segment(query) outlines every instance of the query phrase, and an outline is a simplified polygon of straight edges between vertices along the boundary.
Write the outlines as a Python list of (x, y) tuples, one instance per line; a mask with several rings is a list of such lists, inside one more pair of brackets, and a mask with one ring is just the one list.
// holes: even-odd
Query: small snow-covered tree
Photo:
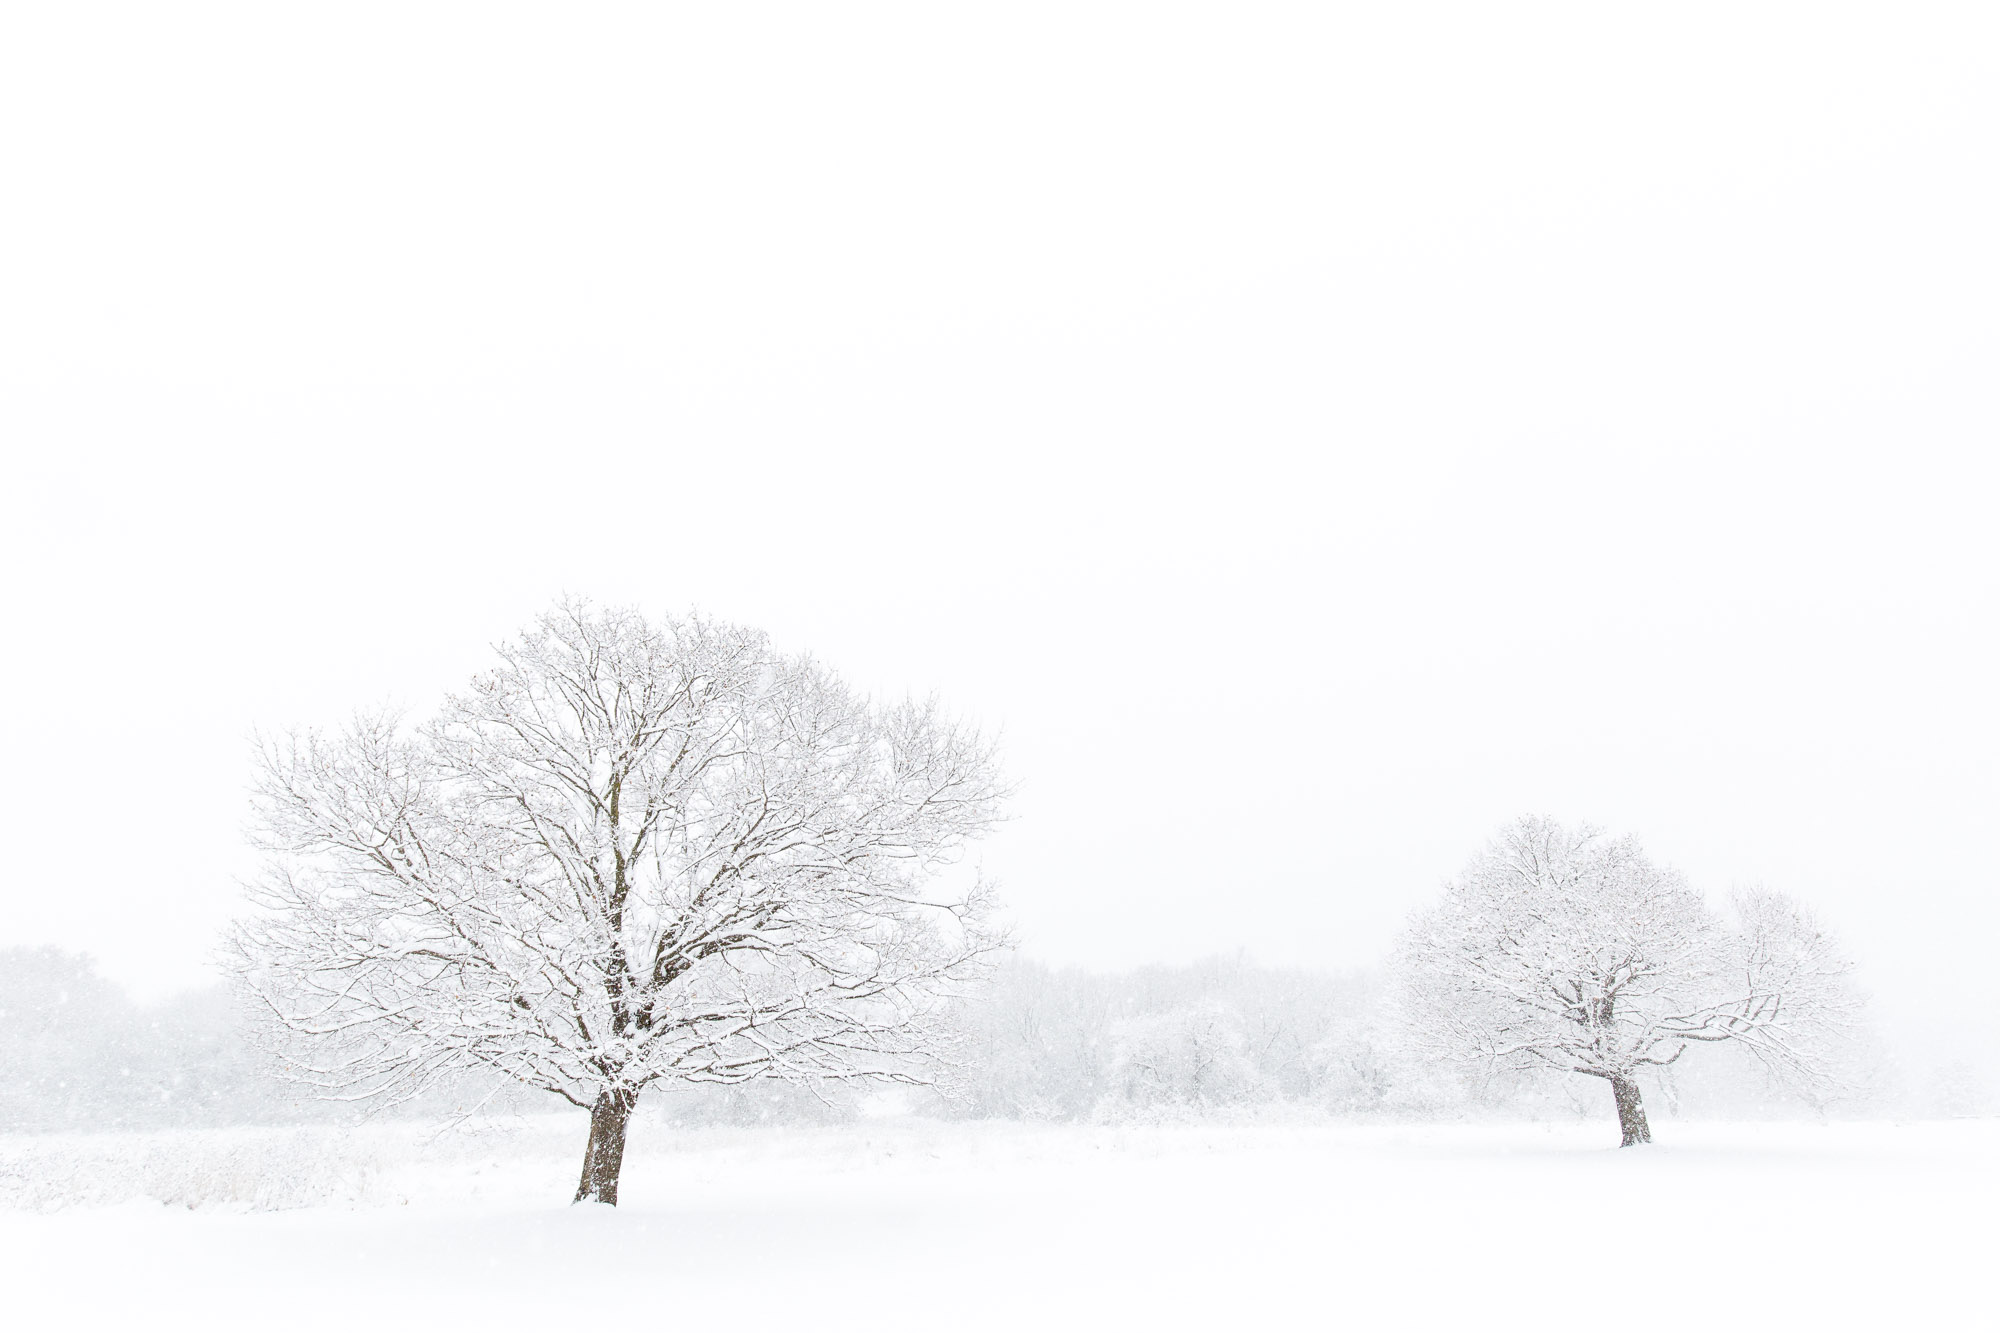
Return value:
[(563, 602), (424, 725), (407, 729), (387, 715), (364, 716), (338, 735), (297, 734), (264, 744), (256, 813), (269, 868), (251, 891), (262, 912), (237, 923), (230, 943), (239, 974), (273, 1019), (292, 1072), (334, 1096), (397, 1098), (470, 1071), (487, 1070), (560, 1096), (592, 1113), (578, 1199), (615, 1203), (629, 1117), (643, 1088), (664, 1078), (733, 1085), (753, 1078), (926, 1080), (944, 1040), (943, 1004), (999, 943), (984, 887), (945, 873), (966, 843), (995, 822), (1003, 793), (990, 744), (925, 702), (876, 707), (810, 658), (776, 653), (762, 633), (701, 619), (648, 621), (636, 613)]
[(1170, 1107), (1205, 1109), (1256, 1100), (1260, 1091), (1257, 1071), (1236, 1018), (1221, 1003), (1212, 1000), (1191, 1002), (1164, 1012), (1135, 1017), (1118, 1024), (1112, 1033), (1112, 1078), (1118, 1094), (1129, 1107)]
[(1827, 1047), (1851, 1003), (1844, 981), (1848, 967), (1830, 938), (1802, 907), (1772, 892), (1738, 893), (1733, 926), (1711, 910), (1677, 873), (1650, 863), (1636, 841), (1529, 817), (1504, 830), (1447, 888), (1442, 903), (1413, 920), (1400, 946), (1404, 1015), (1417, 1039), (1437, 1054), (1525, 1069), (1553, 1069), (1604, 1079), (1610, 1085), (1625, 1147), (1651, 1141), (1637, 1077), (1707, 1043), (1737, 1042), (1794, 1085), (1820, 1084), (1832, 1076)]
[(960, 1018), (964, 1027), (967, 1076), (950, 1106), (960, 1115), (1047, 1120), (1082, 1119), (1104, 1094), (1108, 1079), (1109, 1041), (1114, 1002), (1110, 980), (1075, 968), (1055, 969), (1017, 956), (1009, 959)]

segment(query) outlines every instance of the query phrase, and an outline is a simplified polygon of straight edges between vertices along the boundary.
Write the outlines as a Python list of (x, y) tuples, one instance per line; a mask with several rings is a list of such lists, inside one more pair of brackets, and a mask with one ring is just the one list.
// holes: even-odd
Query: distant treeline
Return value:
[(155, 1005), (138, 1005), (117, 985), (97, 975), (89, 957), (48, 947), (0, 950), (0, 1131), (129, 1129), (291, 1120), (313, 1113), (299, 1093), (263, 1073), (242, 1039), (226, 993), (219, 987), (189, 993)]
[[(688, 1123), (824, 1121), (895, 1107), (941, 1116), (1069, 1121), (1194, 1118), (1257, 1114), (1405, 1117), (1602, 1115), (1601, 1092), (1590, 1080), (1527, 1079), (1429, 1062), (1408, 1053), (1385, 980), (1375, 973), (1280, 969), (1234, 958), (1107, 973), (1014, 959), (960, 1013), (955, 1077), (944, 1089), (888, 1093), (873, 1085), (811, 1089), (772, 1083), (664, 1088), (649, 1098), (651, 1114)], [(221, 986), (142, 1006), (97, 973), (88, 957), (51, 948), (0, 949), (0, 1132), (127, 1130), (249, 1123), (278, 1124), (355, 1116), (365, 1108), (322, 1100), (284, 1080), (246, 1037), (244, 1019)], [(1702, 1066), (1666, 1071), (1657, 1083), (1659, 1109), (1687, 1116), (1799, 1115), (1822, 1111), (1927, 1115), (1990, 1114), (1991, 1094), (1971, 1068), (1949, 1065), (1907, 1071), (1857, 1052), (1853, 1092), (1842, 1102), (1810, 1108), (1774, 1087), (1752, 1060), (1715, 1059)], [(405, 1109), (434, 1117), (477, 1111), (543, 1111), (564, 1105), (544, 1095), (470, 1078)]]
[[(1194, 1117), (1264, 1111), (1401, 1118), (1604, 1115), (1607, 1095), (1596, 1079), (1500, 1072), (1489, 1065), (1455, 1065), (1420, 1056), (1398, 1011), (1390, 980), (1379, 971), (1329, 972), (1272, 968), (1241, 959), (1216, 959), (1184, 966), (1149, 967), (1118, 974), (1051, 968), (1026, 960), (1011, 961), (965, 1014), (967, 1076), (953, 1104), (956, 1113), (987, 1117), (1069, 1120)], [(1689, 1117), (1747, 1117), (1846, 1114), (1983, 1114), (1991, 1099), (1968, 1065), (1905, 1070), (1863, 1041), (1846, 1053), (1847, 1087), (1817, 1104), (1803, 1102), (1745, 1053), (1722, 1049), (1702, 1063), (1658, 1071), (1651, 1083), (1663, 1111)]]

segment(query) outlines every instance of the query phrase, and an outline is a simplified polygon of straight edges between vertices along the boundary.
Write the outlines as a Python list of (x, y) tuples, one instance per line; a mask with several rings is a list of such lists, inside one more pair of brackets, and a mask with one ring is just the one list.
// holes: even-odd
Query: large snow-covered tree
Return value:
[(263, 743), (256, 823), (269, 863), (230, 942), (238, 972), (272, 1020), (291, 1071), (333, 1096), (397, 1098), (470, 1071), (488, 1070), (565, 1098), (592, 1114), (577, 1199), (615, 1203), (628, 1121), (642, 1089), (662, 1079), (732, 1084), (755, 1078), (927, 1080), (945, 1040), (944, 1006), (999, 942), (986, 889), (961, 866), (963, 848), (997, 820), (1003, 791), (991, 744), (926, 702), (874, 705), (813, 659), (776, 652), (762, 633), (698, 618), (649, 621), (636, 613), (566, 601), (498, 653), (498, 662), (421, 726), (366, 714), (338, 734), (296, 733)]
[(1608, 1081), (1625, 1146), (1651, 1141), (1638, 1077), (1706, 1044), (1737, 1043), (1793, 1083), (1821, 1084), (1834, 1076), (1829, 1044), (1851, 1006), (1846, 964), (1833, 941), (1806, 910), (1782, 896), (1761, 890), (1737, 893), (1733, 923), (1717, 913), (1675, 872), (1649, 862), (1636, 840), (1526, 817), (1500, 833), (1446, 889), (1442, 903), (1414, 919), (1400, 945), (1404, 1013), (1417, 1040), (1437, 1054), (1516, 1068), (1572, 1072)]

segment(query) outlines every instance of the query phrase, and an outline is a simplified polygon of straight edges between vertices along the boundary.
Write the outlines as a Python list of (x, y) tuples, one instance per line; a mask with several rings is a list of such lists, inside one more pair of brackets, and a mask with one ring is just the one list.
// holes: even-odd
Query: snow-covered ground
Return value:
[(631, 1329), (765, 1328), (1342, 1328), (1891, 1329), (1988, 1318), (2000, 1177), (2000, 1120), (1893, 1124), (1661, 1124), (1655, 1147), (1620, 1152), (1611, 1124), (1101, 1128), (879, 1121), (834, 1129), (681, 1129), (636, 1125), (619, 1209), (568, 1207), (583, 1131), (580, 1116), (426, 1141), (409, 1127), (0, 1141), (0, 1250), (8, 1324), (278, 1329), (577, 1326), (600, 1315)]

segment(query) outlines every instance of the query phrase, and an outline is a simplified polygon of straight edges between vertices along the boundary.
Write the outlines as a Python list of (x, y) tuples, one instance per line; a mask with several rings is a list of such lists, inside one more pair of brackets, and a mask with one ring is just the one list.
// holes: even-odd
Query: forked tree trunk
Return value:
[(1644, 1109), (1640, 1090), (1636, 1082), (1624, 1077), (1614, 1077), (1610, 1079), (1622, 1136), (1621, 1148), (1652, 1142)]
[(616, 1205), (628, 1124), (637, 1097), (634, 1091), (619, 1090), (600, 1092), (592, 1108), (589, 1137), (579, 1186), (573, 1202), (597, 1202)]

